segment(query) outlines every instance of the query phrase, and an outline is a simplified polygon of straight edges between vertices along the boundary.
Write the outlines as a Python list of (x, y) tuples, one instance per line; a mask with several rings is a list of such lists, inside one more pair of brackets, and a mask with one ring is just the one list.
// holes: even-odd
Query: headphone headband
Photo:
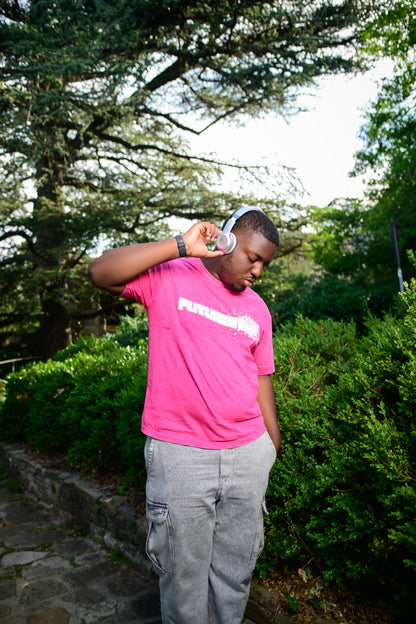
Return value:
[(224, 234), (228, 234), (232, 229), (237, 219), (244, 215), (246, 213), (255, 210), (259, 211), (259, 209), (250, 207), (244, 207), (237, 209), (229, 218), (226, 223), (226, 224), (222, 233)]
[(216, 243), (216, 247), (224, 253), (230, 253), (235, 248), (236, 242), (236, 237), (231, 231), (236, 221), (242, 216), (246, 213), (252, 211), (257, 211), (262, 212), (260, 209), (251, 207), (243, 207), (238, 209), (229, 217), (222, 232), (218, 235)]

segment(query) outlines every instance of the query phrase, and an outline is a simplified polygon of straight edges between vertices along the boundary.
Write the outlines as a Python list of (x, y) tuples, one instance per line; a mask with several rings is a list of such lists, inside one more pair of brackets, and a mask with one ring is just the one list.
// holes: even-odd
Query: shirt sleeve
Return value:
[(139, 275), (137, 278), (127, 283), (124, 290), (121, 294), (121, 296), (126, 297), (138, 302), (147, 308), (155, 297), (161, 286), (162, 281), (165, 268), (163, 264), (155, 266)]
[(258, 375), (268, 375), (275, 372), (274, 358), (272, 325), (271, 316), (265, 305), (266, 310), (265, 311), (260, 335), (260, 339), (253, 352), (253, 357), (257, 367)]

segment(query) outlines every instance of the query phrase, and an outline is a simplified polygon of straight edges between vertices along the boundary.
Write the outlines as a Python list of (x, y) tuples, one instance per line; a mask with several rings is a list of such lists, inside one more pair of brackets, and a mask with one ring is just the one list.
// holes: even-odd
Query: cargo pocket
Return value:
[(174, 562), (173, 542), (172, 527), (170, 521), (168, 504), (163, 503), (159, 503), (151, 501), (147, 501), (146, 508), (146, 516), (149, 524), (146, 542), (146, 553), (150, 560), (157, 574), (173, 574)]

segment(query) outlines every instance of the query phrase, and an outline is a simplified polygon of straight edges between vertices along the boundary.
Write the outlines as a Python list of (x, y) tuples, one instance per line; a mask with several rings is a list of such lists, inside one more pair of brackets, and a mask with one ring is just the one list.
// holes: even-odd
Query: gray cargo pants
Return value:
[(146, 440), (145, 455), (148, 476), (146, 489), (148, 522), (147, 553), (159, 577), (163, 624), (241, 624), (249, 594), (252, 571), (263, 547), (263, 523), (264, 499), (270, 470), (276, 458), (276, 452), (270, 436), (266, 433), (258, 439), (241, 447), (218, 450), (210, 450), (174, 444), (150, 438)]

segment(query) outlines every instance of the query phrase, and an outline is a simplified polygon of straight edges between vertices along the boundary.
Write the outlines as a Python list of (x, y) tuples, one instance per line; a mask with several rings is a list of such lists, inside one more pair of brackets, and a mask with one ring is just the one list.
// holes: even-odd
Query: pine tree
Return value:
[(218, 215), (239, 199), (213, 190), (212, 179), (219, 171), (215, 161), (196, 159), (186, 145), (185, 134), (197, 134), (220, 119), (234, 119), (243, 114), (256, 115), (269, 109), (288, 111), (293, 107), (297, 90), (325, 73), (351, 70), (354, 66), (352, 53), (345, 54), (360, 42), (356, 26), (358, 14), (365, 22), (368, 3), (334, 2), (223, 0), (214, 3), (182, 0), (50, 0), (3, 0), (0, 5), (0, 97), (1, 155), (0, 161), (2, 249), (0, 259), (0, 325), (8, 338), (17, 327), (36, 334), (36, 341), (29, 349), (51, 355), (71, 341), (71, 301), (88, 295), (84, 274), (87, 255), (103, 239), (109, 245), (148, 239), (172, 215), (196, 218)]

